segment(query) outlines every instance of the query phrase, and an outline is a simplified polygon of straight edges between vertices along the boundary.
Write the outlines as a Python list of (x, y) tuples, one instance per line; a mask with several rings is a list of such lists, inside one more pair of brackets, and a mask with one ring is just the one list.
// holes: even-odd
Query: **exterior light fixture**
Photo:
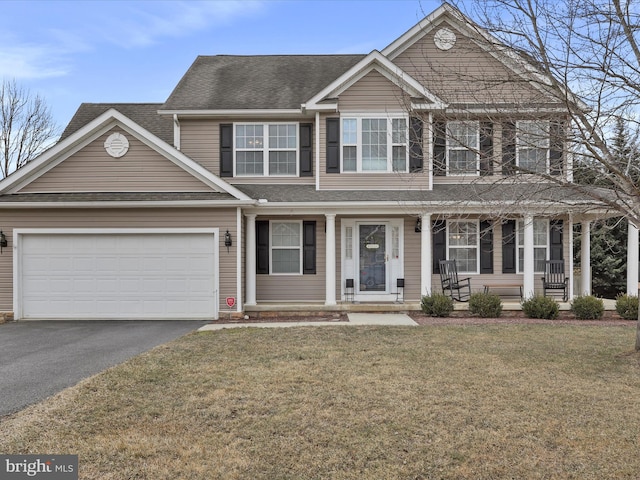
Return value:
[(232, 245), (232, 238), (230, 232), (227, 230), (224, 236), (224, 244), (227, 248), (228, 253), (229, 251), (229, 249)]
[(8, 246), (8, 242), (5, 234), (0, 230), (0, 253), (2, 253), (2, 248), (4, 248)]
[(421, 223), (421, 217), (418, 217), (416, 223), (415, 228), (415, 232), (420, 234), (422, 226)]

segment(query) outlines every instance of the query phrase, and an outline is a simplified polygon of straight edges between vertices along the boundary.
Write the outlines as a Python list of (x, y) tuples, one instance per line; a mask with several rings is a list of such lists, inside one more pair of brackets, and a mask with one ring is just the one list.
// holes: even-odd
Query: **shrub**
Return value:
[(618, 295), (616, 298), (616, 306), (615, 304), (616, 311), (623, 319), (632, 320), (638, 319), (639, 300), (637, 296), (630, 296), (626, 294), (622, 295)]
[(483, 318), (495, 318), (500, 316), (502, 311), (502, 305), (499, 295), (488, 293), (473, 293), (469, 300), (469, 312), (472, 314), (477, 315)]
[(448, 317), (453, 310), (454, 310), (453, 301), (450, 297), (439, 293), (433, 293), (422, 297), (421, 304), (422, 313), (423, 312), (428, 315), (438, 317)]
[(603, 316), (604, 310), (603, 300), (590, 295), (585, 296), (579, 296), (574, 299), (571, 304), (571, 310), (578, 319), (584, 320), (599, 319)]
[(559, 314), (559, 305), (553, 298), (540, 295), (536, 295), (521, 302), (523, 312), (528, 318), (543, 319), (557, 319)]

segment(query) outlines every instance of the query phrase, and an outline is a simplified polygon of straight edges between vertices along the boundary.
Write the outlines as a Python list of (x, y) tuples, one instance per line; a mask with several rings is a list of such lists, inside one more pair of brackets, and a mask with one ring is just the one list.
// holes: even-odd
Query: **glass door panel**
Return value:
[(359, 292), (387, 292), (387, 279), (386, 262), (387, 258), (386, 245), (386, 225), (382, 224), (373, 224), (369, 225), (359, 225)]

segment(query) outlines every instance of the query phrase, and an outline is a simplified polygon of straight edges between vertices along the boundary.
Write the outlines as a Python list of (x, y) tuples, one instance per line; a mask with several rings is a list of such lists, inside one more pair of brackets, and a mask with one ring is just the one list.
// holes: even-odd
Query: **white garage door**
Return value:
[(19, 267), (20, 271), (18, 300), (21, 306), (21, 317), (31, 319), (58, 318), (89, 319), (178, 319), (215, 318), (217, 313), (216, 288), (215, 242), (213, 233), (169, 233), (93, 234), (21, 234)]

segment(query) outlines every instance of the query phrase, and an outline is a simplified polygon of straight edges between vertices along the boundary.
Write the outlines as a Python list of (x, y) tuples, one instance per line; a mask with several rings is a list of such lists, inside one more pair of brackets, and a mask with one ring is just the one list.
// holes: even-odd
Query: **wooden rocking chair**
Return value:
[(447, 294), (454, 300), (462, 302), (467, 302), (471, 295), (470, 278), (465, 278), (461, 279), (458, 277), (456, 261), (454, 260), (441, 260), (439, 263), (439, 267), (441, 283), (443, 294)]
[(564, 265), (564, 260), (550, 260), (545, 262), (545, 273), (542, 279), (543, 289), (543, 295), (547, 297), (547, 291), (550, 290), (562, 291), (562, 298), (565, 303), (568, 299), (568, 280), (570, 279), (565, 276)]

